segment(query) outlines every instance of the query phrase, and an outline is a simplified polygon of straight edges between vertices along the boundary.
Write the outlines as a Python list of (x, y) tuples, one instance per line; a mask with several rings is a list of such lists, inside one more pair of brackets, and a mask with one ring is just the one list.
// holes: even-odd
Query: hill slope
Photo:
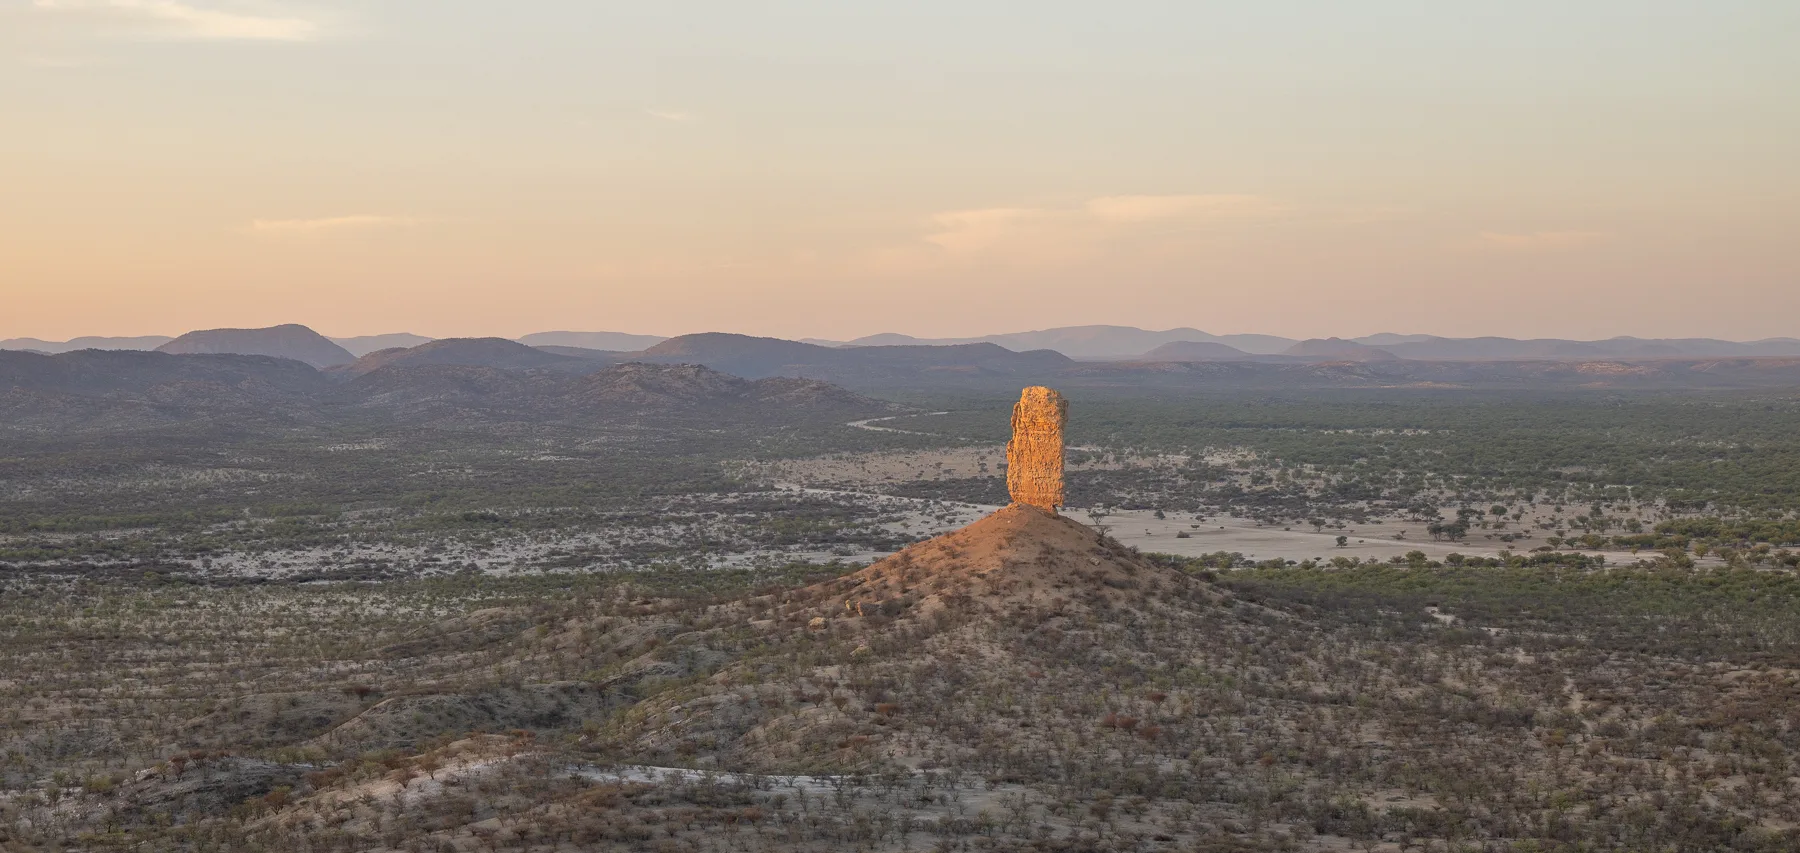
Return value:
[(256, 329), (216, 329), (189, 332), (157, 348), (157, 352), (172, 354), (224, 354), (261, 355), (292, 359), (320, 368), (352, 363), (356, 359), (349, 351), (307, 327), (299, 324), (286, 324)]
[(1076, 359), (1114, 359), (1131, 358), (1159, 346), (1180, 341), (1219, 343), (1253, 354), (1275, 354), (1294, 344), (1295, 340), (1276, 336), (1255, 334), (1215, 335), (1196, 329), (1186, 327), (1157, 331), (1125, 326), (1086, 325), (966, 338), (924, 339), (893, 333), (873, 335), (851, 341), (850, 346), (930, 345), (936, 346), (975, 343), (992, 343), (1015, 351), (1052, 350)]
[(358, 358), (385, 349), (412, 347), (431, 342), (433, 338), (407, 333), (391, 333), (384, 334), (348, 337), (334, 337), (330, 339)]
[(178, 356), (144, 351), (109, 351), (89, 349), (53, 355), (0, 351), (0, 425), (38, 430), (135, 429), (197, 419), (249, 425), (269, 420), (305, 417), (333, 384), (314, 368), (293, 360), (263, 356), (217, 355)]
[(617, 352), (639, 351), (667, 340), (666, 336), (633, 334), (616, 332), (590, 332), (552, 331), (524, 335), (517, 339), (520, 343), (535, 347), (546, 347), (553, 346)]
[(988, 343), (941, 346), (883, 346), (834, 348), (794, 341), (720, 333), (708, 333), (675, 337), (630, 357), (637, 360), (658, 363), (694, 363), (748, 378), (780, 376), (815, 378), (862, 389), (921, 384), (958, 385), (1001, 379), (1017, 385), (1020, 379), (1044, 378), (1075, 362), (1053, 351), (1016, 352)]
[(86, 349), (115, 350), (152, 350), (174, 339), (166, 336), (117, 337), (86, 336), (59, 342), (47, 341), (34, 338), (17, 338), (0, 340), (0, 350), (28, 350), (48, 354), (56, 354)]
[(581, 361), (590, 371), (578, 376), (563, 370), (520, 371), (483, 366), (448, 364), (399, 364), (375, 368), (355, 378), (341, 392), (340, 399), (363, 410), (384, 413), (414, 423), (446, 420), (473, 421), (590, 422), (651, 415), (676, 421), (693, 418), (733, 421), (794, 420), (816, 418), (844, 420), (888, 413), (897, 408), (824, 382), (775, 377), (752, 381), (699, 366), (632, 363), (608, 366), (597, 362)]
[(1386, 350), (1337, 338), (1311, 339), (1298, 343), (1286, 350), (1283, 354), (1313, 360), (1333, 360), (1369, 362), (1376, 361), (1397, 361), (1397, 356)]
[(413, 347), (384, 349), (364, 356), (343, 369), (350, 374), (359, 375), (387, 367), (412, 367), (430, 365), (444, 365), (493, 368), (506, 370), (557, 369), (584, 372), (600, 366), (591, 360), (546, 352), (508, 339), (490, 338), (453, 338), (436, 340)]
[(1140, 360), (1149, 362), (1220, 361), (1239, 360), (1250, 358), (1250, 354), (1230, 346), (1214, 342), (1188, 341), (1178, 341), (1160, 346), (1144, 354)]
[[(307, 691), (206, 696), (205, 712), (169, 733), (177, 761), (140, 760), (113, 785), (70, 786), (56, 801), (18, 797), (36, 838), (102, 826), (145, 849), (202, 849), (194, 837), (241, 849), (809, 851), (1145, 851), (1694, 850), (1793, 851), (1800, 840), (1788, 771), (1793, 765), (1793, 584), (1776, 572), (1700, 573), (1365, 565), (1359, 568), (1270, 567), (1218, 577), (1180, 573), (1070, 520), (1012, 506), (842, 577), (748, 576), (729, 594), (686, 571), (631, 575), (603, 585), (533, 584), (534, 593), (393, 636), (379, 649), (317, 663)], [(24, 730), (43, 729), (44, 709), (29, 705)], [(62, 633), (37, 660), (62, 660)], [(261, 692), (264, 677), (235, 680)]]

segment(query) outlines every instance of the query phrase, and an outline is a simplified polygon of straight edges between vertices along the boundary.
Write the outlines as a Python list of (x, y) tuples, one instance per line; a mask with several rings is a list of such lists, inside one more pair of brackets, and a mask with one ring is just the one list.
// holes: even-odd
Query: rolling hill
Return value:
[(779, 376), (814, 378), (859, 388), (882, 388), (906, 385), (968, 385), (993, 380), (1047, 376), (1074, 363), (1071, 359), (1052, 351), (1015, 352), (993, 344), (964, 344), (941, 346), (886, 346), (834, 348), (786, 340), (720, 333), (709, 333), (671, 338), (628, 358), (655, 363), (694, 363), (748, 378)]
[(76, 337), (67, 341), (48, 341), (35, 338), (16, 338), (0, 340), (0, 350), (21, 350), (34, 351), (46, 354), (56, 354), (85, 349), (114, 350), (153, 350), (174, 339), (166, 336), (113, 337), (97, 336)]
[(431, 342), (433, 338), (407, 333), (390, 333), (384, 334), (348, 337), (334, 337), (330, 339), (358, 358), (371, 353), (386, 349), (412, 347)]
[(1137, 360), (1153, 362), (1222, 361), (1241, 360), (1253, 357), (1248, 353), (1221, 343), (1198, 341), (1177, 341), (1155, 348)]
[(214, 354), (261, 355), (292, 359), (320, 368), (352, 363), (356, 359), (349, 351), (307, 327), (299, 324), (286, 324), (256, 329), (215, 329), (189, 332), (156, 348), (157, 352), (180, 355)]
[(507, 339), (491, 338), (453, 338), (437, 340), (411, 347), (381, 350), (362, 357), (341, 369), (353, 375), (359, 375), (387, 367), (411, 367), (431, 365), (482, 367), (506, 370), (548, 369), (581, 372), (596, 369), (601, 366), (592, 360), (548, 352)]
[(979, 343), (992, 343), (1014, 351), (1053, 350), (1075, 359), (1124, 359), (1140, 357), (1143, 353), (1165, 344), (1183, 341), (1219, 343), (1253, 354), (1276, 354), (1295, 343), (1293, 339), (1267, 335), (1249, 334), (1214, 335), (1190, 327), (1156, 331), (1124, 326), (1089, 325), (962, 338), (923, 339), (895, 333), (878, 334), (850, 341), (845, 346), (949, 345)]
[(473, 422), (589, 423), (622, 417), (725, 418), (733, 422), (827, 417), (844, 420), (893, 412), (897, 407), (820, 381), (773, 377), (753, 381), (697, 365), (630, 363), (610, 366), (587, 362), (595, 370), (579, 375), (553, 370), (509, 370), (492, 367), (448, 364), (416, 364), (379, 367), (358, 376), (344, 387), (336, 399), (361, 410), (382, 413), (414, 424), (446, 420)]
[(528, 334), (516, 339), (520, 342), (533, 347), (571, 347), (592, 350), (622, 352), (639, 351), (656, 345), (668, 339), (664, 336), (631, 334), (615, 332), (590, 332), (553, 331)]
[(1337, 338), (1303, 340), (1287, 349), (1283, 354), (1309, 360), (1322, 361), (1392, 361), (1399, 357), (1387, 350)]

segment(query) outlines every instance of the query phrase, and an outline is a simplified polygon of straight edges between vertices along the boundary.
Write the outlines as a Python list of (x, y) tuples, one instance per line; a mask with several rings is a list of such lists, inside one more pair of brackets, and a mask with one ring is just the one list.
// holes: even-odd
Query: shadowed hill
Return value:
[(814, 378), (855, 387), (883, 387), (932, 384), (952, 386), (996, 380), (1017, 384), (1021, 379), (1048, 376), (1075, 363), (1069, 358), (1053, 351), (1016, 352), (988, 343), (941, 346), (883, 346), (835, 348), (778, 339), (719, 333), (708, 333), (672, 338), (631, 357), (648, 362), (701, 364), (714, 369), (749, 378), (792, 376)]
[(1305, 340), (1284, 351), (1285, 355), (1317, 360), (1370, 361), (1392, 361), (1398, 359), (1394, 354), (1382, 349), (1337, 338)]
[(613, 352), (636, 351), (653, 346), (668, 339), (664, 336), (632, 334), (615, 332), (588, 332), (552, 331), (524, 335), (517, 339), (520, 343), (535, 347), (560, 347)]
[(174, 338), (163, 336), (115, 337), (101, 336), (83, 336), (64, 341), (49, 341), (33, 338), (17, 338), (0, 340), (0, 350), (20, 350), (33, 351), (43, 354), (57, 354), (85, 349), (150, 351), (169, 342)]
[(326, 390), (333, 384), (316, 370), (295, 360), (265, 356), (221, 355), (180, 356), (132, 350), (89, 350), (50, 355), (0, 350), (0, 387), (100, 397), (129, 398), (149, 394), (162, 387), (180, 383), (207, 383), (232, 388), (250, 396), (277, 399), (301, 398)]
[(431, 342), (434, 338), (408, 333), (390, 333), (384, 334), (348, 337), (335, 337), (330, 339), (343, 347), (353, 355), (360, 358), (371, 353), (386, 349), (414, 347)]
[(1281, 362), (1249, 361), (1194, 361), (1081, 363), (1061, 373), (1056, 381), (1065, 386), (1177, 390), (1220, 388), (1258, 389), (1393, 388), (1553, 391), (1566, 390), (1756, 389), (1800, 387), (1800, 358), (1762, 358), (1562, 361), (1548, 360), (1482, 361), (1383, 360), (1367, 361), (1284, 358)]
[(976, 343), (993, 343), (1015, 351), (1053, 350), (1077, 359), (1111, 359), (1130, 358), (1159, 346), (1182, 341), (1217, 343), (1255, 354), (1276, 354), (1295, 343), (1293, 339), (1257, 334), (1214, 335), (1194, 328), (1179, 328), (1157, 331), (1115, 325), (1084, 325), (968, 338), (922, 339), (902, 334), (888, 333), (869, 336), (849, 342), (849, 346), (894, 345), (946, 345)]
[(777, 378), (748, 380), (695, 365), (625, 364), (609, 366), (588, 361), (594, 372), (576, 376), (560, 370), (506, 370), (490, 367), (438, 364), (380, 367), (354, 379), (345, 388), (340, 398), (362, 409), (386, 412), (413, 422), (441, 419), (558, 422), (583, 422), (649, 414), (667, 417), (724, 417), (755, 420), (822, 417), (849, 419), (892, 412), (896, 407), (820, 381)]
[(216, 329), (189, 332), (157, 348), (157, 352), (172, 354), (224, 354), (261, 355), (292, 359), (320, 368), (352, 363), (356, 359), (349, 351), (307, 327), (299, 324), (286, 324), (256, 329)]
[[(773, 421), (804, 419), (849, 420), (893, 413), (897, 407), (821, 381), (776, 377), (753, 381), (695, 365), (615, 364), (545, 354), (509, 341), (499, 342), (525, 351), (527, 360), (554, 359), (552, 368), (510, 369), (479, 365), (405, 362), (375, 367), (359, 375), (318, 370), (292, 359), (238, 355), (173, 355), (153, 352), (85, 350), (53, 356), (0, 350), (0, 425), (31, 430), (80, 429), (125, 430), (198, 420), (225, 427), (278, 421), (323, 423), (344, 417), (386, 419), (417, 425), (449, 420), (464, 423), (584, 423), (644, 415)], [(452, 351), (467, 342), (446, 341)]]
[(1252, 358), (1251, 354), (1227, 345), (1214, 342), (1192, 341), (1179, 341), (1160, 346), (1144, 354), (1140, 360), (1149, 362), (1168, 361), (1172, 362), (1193, 361), (1226, 361)]
[(1465, 361), (1487, 360), (1551, 359), (1555, 360), (1780, 357), (1800, 356), (1800, 340), (1780, 338), (1743, 342), (1701, 338), (1673, 339), (1646, 339), (1627, 337), (1590, 341), (1555, 339), (1513, 339), (1500, 337), (1448, 338), (1425, 335), (1411, 336), (1381, 335), (1357, 340), (1362, 343), (1378, 346), (1401, 358)]
[(431, 365), (478, 367), (510, 370), (551, 369), (586, 372), (602, 366), (592, 360), (547, 352), (508, 339), (488, 337), (442, 339), (407, 348), (392, 348), (371, 353), (342, 369), (353, 375), (362, 375), (385, 367), (413, 367)]
[(54, 355), (0, 351), (0, 423), (11, 427), (41, 430), (145, 428), (200, 417), (228, 416), (244, 424), (309, 410), (334, 387), (332, 382), (312, 367), (294, 360), (267, 356), (213, 355), (180, 356), (140, 351), (106, 351), (89, 349)]

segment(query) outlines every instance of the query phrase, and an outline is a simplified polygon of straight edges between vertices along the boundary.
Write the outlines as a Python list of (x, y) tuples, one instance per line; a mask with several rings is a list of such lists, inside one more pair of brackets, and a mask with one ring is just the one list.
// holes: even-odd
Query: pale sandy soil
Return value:
[[(1254, 560), (1279, 559), (1301, 561), (1308, 559), (1328, 560), (1338, 556), (1383, 560), (1417, 550), (1438, 561), (1452, 553), (1474, 556), (1495, 556), (1500, 549), (1494, 542), (1433, 542), (1425, 532), (1425, 523), (1371, 525), (1338, 531), (1328, 528), (1322, 533), (1314, 533), (1310, 527), (1287, 529), (1263, 526), (1250, 520), (1210, 515), (1205, 523), (1171, 516), (1166, 520), (1155, 519), (1153, 512), (1117, 512), (1103, 518), (1113, 538), (1144, 551), (1195, 557), (1218, 552), (1238, 552)], [(1065, 513), (1087, 524), (1094, 521), (1084, 510), (1072, 509)], [(1340, 548), (1334, 543), (1336, 535), (1347, 535), (1348, 546)], [(1394, 534), (1404, 532), (1408, 539), (1395, 541)], [(1176, 532), (1188, 532), (1191, 538), (1176, 538)]]
[[(1310, 528), (1284, 529), (1262, 526), (1251, 520), (1209, 515), (1207, 522), (1195, 522), (1190, 515), (1157, 520), (1153, 511), (1118, 511), (1103, 516), (1112, 538), (1144, 551), (1195, 557), (1222, 551), (1241, 553), (1252, 559), (1326, 559), (1336, 556), (1385, 559), (1419, 549), (1435, 560), (1455, 552), (1470, 556), (1494, 556), (1500, 548), (1493, 543), (1461, 543), (1431, 542), (1424, 532), (1424, 523), (1375, 525), (1338, 531), (1312, 532)], [(954, 530), (1000, 508), (996, 505), (939, 503), (935, 506), (953, 511), (953, 520), (945, 521), (927, 514), (924, 509), (934, 503), (924, 499), (908, 499), (877, 495), (863, 496), (886, 501), (914, 500), (919, 508), (908, 515), (906, 532), (933, 536)], [(813, 494), (843, 497), (860, 493), (784, 484), (780, 487)], [(1064, 513), (1086, 524), (1096, 523), (1085, 509), (1068, 508)], [(1339, 533), (1349, 537), (1348, 547), (1337, 548), (1334, 540)], [(1393, 540), (1393, 534), (1405, 531), (1408, 540)], [(1177, 532), (1189, 532), (1190, 538), (1177, 538)], [(1412, 536), (1425, 537), (1425, 541), (1411, 541)]]

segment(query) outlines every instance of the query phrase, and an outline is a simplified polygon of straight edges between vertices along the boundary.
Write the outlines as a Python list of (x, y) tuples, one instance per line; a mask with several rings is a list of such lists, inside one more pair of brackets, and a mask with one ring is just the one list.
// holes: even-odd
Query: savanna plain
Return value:
[(669, 394), (669, 382), (713, 380), (690, 372), (590, 416), (288, 414), (261, 407), (123, 419), (44, 407), (0, 427), (0, 849), (152, 851), (1089, 851), (1794, 851), (1800, 842), (1800, 397), (1785, 391), (1069, 390), (1068, 504), (1060, 518), (1007, 504), (1004, 445), (1015, 391), (918, 391), (871, 396), (792, 382), (771, 406)]

